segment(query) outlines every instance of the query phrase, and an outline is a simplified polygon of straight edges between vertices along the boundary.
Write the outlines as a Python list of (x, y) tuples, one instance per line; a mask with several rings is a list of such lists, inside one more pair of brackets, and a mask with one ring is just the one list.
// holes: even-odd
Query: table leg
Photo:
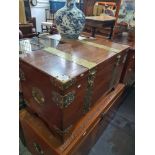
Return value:
[(49, 30), (48, 26), (46, 26), (46, 32), (50, 31)]
[(114, 26), (114, 22), (111, 26), (111, 31), (110, 32), (109, 39), (113, 38), (112, 37)]
[(43, 33), (43, 25), (41, 25), (41, 29)]
[(53, 12), (53, 18), (52, 16), (53, 20), (52, 18), (54, 24), (54, 14)]
[(94, 27), (92, 27), (92, 33), (91, 37), (94, 37), (95, 39), (96, 28)]

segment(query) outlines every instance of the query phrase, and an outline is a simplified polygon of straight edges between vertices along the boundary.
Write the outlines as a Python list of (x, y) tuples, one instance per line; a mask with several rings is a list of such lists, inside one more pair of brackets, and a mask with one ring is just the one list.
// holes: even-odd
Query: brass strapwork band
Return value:
[(96, 66), (97, 64), (93, 62), (91, 62), (87, 60), (80, 58), (77, 57), (72, 55), (72, 54), (67, 53), (59, 50), (55, 48), (49, 47), (45, 48), (43, 50), (48, 52), (59, 57), (64, 58), (64, 59), (75, 63), (82, 66), (87, 68), (90, 69)]
[(96, 73), (96, 68), (94, 68), (89, 71), (89, 72), (87, 84), (87, 88), (85, 97), (84, 102), (83, 109), (83, 113), (85, 113), (89, 111), (91, 105), (91, 101), (93, 93), (94, 79), (95, 81)]
[(119, 51), (121, 50), (117, 49), (106, 46), (102, 44), (98, 44), (93, 42), (91, 42), (84, 40), (83, 40), (79, 41), (79, 42), (92, 46), (106, 50), (111, 51), (117, 53), (121, 52)]

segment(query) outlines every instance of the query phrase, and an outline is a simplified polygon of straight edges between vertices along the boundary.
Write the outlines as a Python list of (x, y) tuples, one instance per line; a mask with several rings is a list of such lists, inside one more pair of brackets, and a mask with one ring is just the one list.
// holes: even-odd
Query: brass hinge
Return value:
[(67, 94), (63, 96), (58, 93), (54, 91), (52, 93), (52, 100), (56, 103), (59, 108), (62, 108), (60, 109), (66, 108), (74, 101), (75, 97), (75, 91), (71, 92), (70, 92)]
[(72, 127), (72, 125), (69, 126), (69, 127), (64, 130), (61, 130), (55, 126), (54, 127), (55, 132), (62, 136), (70, 133), (70, 131)]
[(92, 68), (94, 69), (89, 70), (89, 72), (87, 84), (87, 88), (85, 97), (84, 102), (83, 112), (85, 113), (89, 111), (92, 97), (93, 90), (94, 82), (96, 75), (96, 68)]

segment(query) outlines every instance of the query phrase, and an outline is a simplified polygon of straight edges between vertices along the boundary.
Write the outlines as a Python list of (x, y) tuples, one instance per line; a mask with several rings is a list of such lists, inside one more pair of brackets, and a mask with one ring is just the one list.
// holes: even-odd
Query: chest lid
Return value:
[(107, 60), (111, 57), (124, 50), (127, 49), (127, 46), (114, 43), (111, 42), (107, 40), (95, 39), (79, 38), (79, 40), (61, 40), (59, 36), (57, 35), (52, 35), (54, 36), (50, 36), (43, 38), (37, 38), (20, 40), (20, 51), (22, 51), (22, 54), (20, 56), (20, 61), (23, 61), (28, 64), (47, 74), (53, 78), (55, 80), (63, 87), (68, 86), (68, 82), (69, 84), (74, 79), (78, 77), (82, 77), (79, 75), (84, 75), (83, 77), (87, 75), (88, 72), (96, 67), (101, 63)]

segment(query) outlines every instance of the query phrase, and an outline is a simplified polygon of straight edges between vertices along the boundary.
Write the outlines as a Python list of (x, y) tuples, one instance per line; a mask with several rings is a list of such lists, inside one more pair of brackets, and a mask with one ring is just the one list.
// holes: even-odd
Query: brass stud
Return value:
[(81, 84), (80, 84), (76, 87), (79, 88), (81, 87)]

